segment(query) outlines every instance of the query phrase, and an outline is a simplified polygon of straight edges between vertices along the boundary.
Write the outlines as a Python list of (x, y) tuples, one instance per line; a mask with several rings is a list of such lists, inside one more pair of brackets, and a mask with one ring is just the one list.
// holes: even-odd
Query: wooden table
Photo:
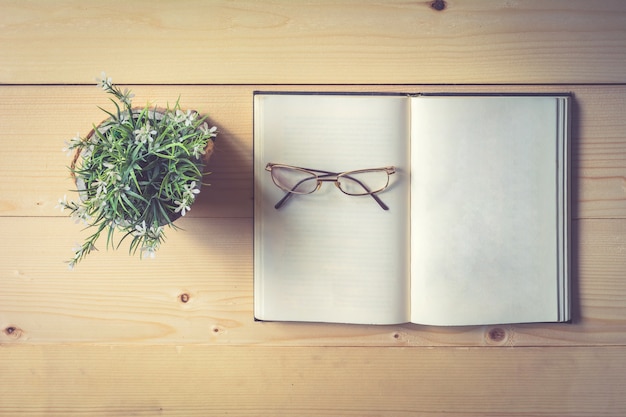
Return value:
[[(626, 2), (469, 0), (405, 1), (193, 1), (88, 1), (0, 0), (0, 329), (0, 416), (202, 416), (223, 414), (253, 416), (483, 416), (622, 416), (626, 409)], [(323, 91), (572, 92), (575, 98), (573, 132), (573, 323), (440, 328), (421, 326), (363, 326), (254, 322), (252, 314), (252, 92), (256, 89)], [(182, 106), (207, 112), (220, 131), (207, 188), (162, 249), (154, 260), (140, 260), (125, 253), (101, 250), (69, 272), (64, 262), (84, 232), (54, 206), (72, 187), (63, 143), (103, 119), (99, 106), (111, 105), (93, 81), (103, 70), (136, 93), (135, 102), (174, 103), (180, 95)]]

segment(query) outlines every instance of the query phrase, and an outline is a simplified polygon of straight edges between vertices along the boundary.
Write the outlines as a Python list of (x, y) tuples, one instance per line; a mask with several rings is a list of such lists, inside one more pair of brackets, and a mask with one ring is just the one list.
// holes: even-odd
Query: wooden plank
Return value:
[(626, 265), (623, 255), (626, 247), (626, 220), (580, 220), (573, 224), (573, 302), (574, 320), (572, 324), (528, 324), (497, 326), (435, 327), (414, 325), (384, 326), (363, 326), (304, 323), (255, 322), (253, 318), (252, 255), (252, 220), (247, 218), (222, 218), (218, 219), (186, 218), (180, 221), (181, 231), (172, 231), (155, 259), (143, 260), (128, 256), (125, 251), (111, 252), (103, 247), (70, 272), (63, 263), (71, 254), (71, 248), (81, 235), (79, 226), (64, 218), (25, 217), (13, 218), (0, 218), (3, 238), (0, 242), (0, 344), (80, 343), (147, 344), (175, 344), (311, 346), (597, 346), (626, 344)]
[[(85, 135), (94, 123), (101, 121), (103, 113), (96, 107), (110, 105), (104, 94), (94, 86), (0, 86), (0, 162), (0, 216), (49, 216), (62, 215), (53, 208), (61, 196), (72, 193), (73, 185), (65, 168), (71, 160), (61, 150), (65, 142), (80, 132)], [(574, 218), (626, 218), (626, 120), (621, 114), (626, 105), (626, 86), (364, 86), (271, 86), (275, 90), (338, 91), (467, 92), (574, 92), (572, 149)], [(130, 86), (136, 94), (135, 103), (151, 102), (163, 105), (175, 102), (180, 95), (183, 105), (207, 113), (220, 130), (216, 151), (209, 167), (213, 173), (206, 178), (212, 185), (204, 190), (190, 213), (190, 217), (251, 217), (253, 200), (252, 155), (252, 92), (264, 86)]]
[(306, 348), (229, 347), (99, 346), (47, 345), (0, 347), (0, 360), (4, 375), (0, 384), (0, 416), (157, 416), (206, 416), (231, 414), (241, 416), (417, 416), (482, 416), (486, 415), (545, 416), (623, 416), (626, 411), (626, 353), (625, 347), (605, 348), (432, 349), (416, 348)]
[(626, 4), (618, 0), (598, 2), (565, 0), (512, 2), (503, 0), (417, 1), (327, 0), (307, 3), (279, 0), (261, 2), (216, 0), (209, 2), (189, 0), (182, 3), (138, 1), (81, 2), (79, 8), (73, 0), (44, 1), (2, 0), (0, 4), (0, 83), (27, 84), (54, 83), (90, 83), (103, 69), (116, 74), (119, 80), (128, 83), (276, 84), (345, 83), (397, 84), (418, 83), (622, 83), (626, 81)]
[[(626, 76), (626, 3), (622, 1), (551, 0), (384, 1), (324, 0), (315, 2), (226, 0), (163, 2), (0, 0), (0, 165), (0, 416), (204, 416), (208, 415), (287, 416), (460, 416), (508, 415), (523, 416), (622, 416), (626, 414), (626, 261), (626, 122), (623, 116)], [(352, 326), (291, 323), (257, 323), (252, 320), (252, 90), (267, 89), (438, 91), (573, 91), (576, 96), (573, 151), (574, 179), (574, 323), (438, 328), (418, 326)], [(96, 106), (108, 104), (96, 87), (68, 84), (89, 84), (104, 69), (118, 82), (133, 83), (139, 101), (174, 102), (180, 94), (184, 103), (209, 113), (222, 132), (212, 167), (211, 187), (181, 224), (187, 230), (174, 233), (154, 261), (142, 261), (102, 250), (70, 274), (62, 263), (81, 230), (53, 208), (58, 198), (72, 187), (64, 167), (63, 140), (85, 131), (102, 116)], [(446, 6), (442, 11), (433, 10), (433, 3)]]

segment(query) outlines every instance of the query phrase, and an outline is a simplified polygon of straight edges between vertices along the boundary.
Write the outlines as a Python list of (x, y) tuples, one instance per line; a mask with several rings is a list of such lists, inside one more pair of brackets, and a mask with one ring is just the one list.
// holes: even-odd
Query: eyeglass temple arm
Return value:
[(389, 208), (376, 194), (372, 193), (368, 194), (378, 203), (383, 210), (389, 210)]
[(275, 204), (274, 208), (276, 209), (280, 209), (293, 194), (294, 193), (288, 192), (287, 192), (282, 199)]
[(385, 210), (389, 210), (389, 208), (376, 194), (371, 192), (369, 188), (363, 183), (357, 179), (354, 178), (348, 175), (344, 176), (350, 179), (355, 182), (359, 184), (363, 189), (367, 191), (368, 195), (369, 195), (379, 204), (381, 208)]
[(291, 192), (287, 192), (283, 198), (274, 205), (275, 209), (278, 209), (282, 207), (290, 197), (294, 194), (296, 194), (292, 192), (297, 189), (302, 183), (311, 179), (313, 179), (317, 180), (317, 178), (305, 178), (297, 183), (290, 191)]

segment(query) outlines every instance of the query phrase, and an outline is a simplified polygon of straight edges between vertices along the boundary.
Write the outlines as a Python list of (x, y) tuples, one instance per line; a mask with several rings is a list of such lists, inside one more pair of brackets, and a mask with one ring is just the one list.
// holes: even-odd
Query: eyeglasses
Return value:
[(395, 167), (386, 167), (351, 171), (338, 173), (273, 163), (268, 163), (265, 169), (270, 172), (274, 184), (288, 193), (274, 206), (278, 210), (293, 194), (311, 194), (321, 187), (322, 182), (333, 182), (343, 193), (353, 196), (369, 195), (385, 210), (390, 209), (376, 194), (387, 188), (389, 184), (389, 175), (396, 173)]

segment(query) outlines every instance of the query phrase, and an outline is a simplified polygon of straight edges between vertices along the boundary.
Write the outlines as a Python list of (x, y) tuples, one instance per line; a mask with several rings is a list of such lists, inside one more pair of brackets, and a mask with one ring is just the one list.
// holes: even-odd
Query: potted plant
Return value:
[[(79, 134), (67, 143), (65, 150), (74, 156), (69, 169), (77, 188), (77, 201), (68, 201), (66, 196), (59, 200), (61, 210), (69, 210), (72, 218), (87, 225), (94, 232), (77, 246), (69, 263), (70, 269), (96, 248), (95, 244), (102, 234), (106, 235), (107, 248), (118, 248), (123, 240), (130, 239), (129, 253), (152, 257), (164, 239), (166, 226), (175, 227), (172, 222), (189, 211), (201, 187), (205, 165), (212, 153), (217, 127), (209, 127), (205, 117), (193, 110), (182, 111), (178, 100), (173, 107), (133, 107), (132, 102), (133, 95), (128, 89), (121, 91), (104, 72), (98, 82), (102, 89), (114, 97), (115, 110), (110, 112), (100, 108), (109, 116), (82, 138)], [(121, 237), (116, 244), (113, 237), (116, 231), (121, 233)]]

